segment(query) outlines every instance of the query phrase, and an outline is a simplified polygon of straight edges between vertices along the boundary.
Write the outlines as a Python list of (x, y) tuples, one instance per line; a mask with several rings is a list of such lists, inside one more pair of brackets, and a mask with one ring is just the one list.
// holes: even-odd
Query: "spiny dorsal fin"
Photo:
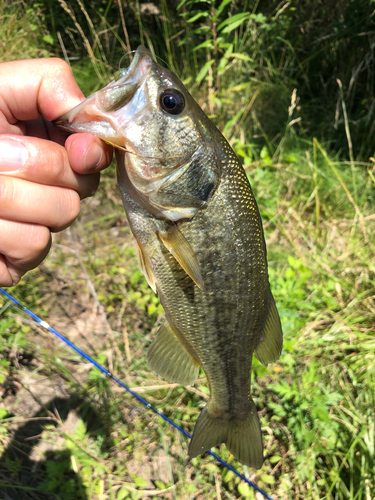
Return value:
[(272, 293), (270, 291), (270, 306), (264, 329), (263, 337), (255, 350), (255, 355), (262, 364), (266, 365), (275, 361), (279, 358), (282, 351), (283, 341), (283, 334), (280, 319)]
[(137, 241), (136, 246), (136, 253), (139, 267), (141, 271), (144, 275), (149, 285), (155, 293), (157, 293), (156, 288), (156, 281), (154, 276), (148, 264), (142, 249), (138, 243)]
[(168, 230), (164, 232), (158, 232), (158, 236), (164, 245), (177, 261), (184, 270), (200, 289), (204, 290), (204, 285), (200, 270), (198, 261), (190, 245), (175, 223), (169, 227)]
[(147, 352), (146, 359), (148, 365), (153, 372), (170, 382), (186, 385), (190, 385), (194, 383), (199, 373), (199, 364), (191, 355), (177, 337), (166, 319), (164, 319), (159, 329), (155, 338), (151, 344)]

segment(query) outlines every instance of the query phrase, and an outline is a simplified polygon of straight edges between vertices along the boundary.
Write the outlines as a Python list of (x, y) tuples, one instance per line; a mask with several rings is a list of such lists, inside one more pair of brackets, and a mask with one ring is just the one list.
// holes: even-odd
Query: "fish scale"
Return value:
[(256, 202), (245, 172), (227, 141), (211, 122), (174, 74), (156, 63), (147, 49), (139, 47), (131, 64), (118, 81), (113, 82), (57, 121), (57, 125), (69, 131), (91, 132), (115, 146), (119, 186), (130, 227), (136, 240), (140, 266), (150, 285), (158, 293), (165, 312), (165, 318), (148, 350), (146, 358), (150, 368), (166, 380), (183, 384), (193, 384), (201, 367), (207, 377), (211, 397), (198, 418), (189, 448), (189, 456), (194, 457), (213, 446), (224, 443), (237, 459), (247, 465), (259, 468), (263, 462), (262, 439), (258, 415), (251, 394), (251, 369), (253, 353), (264, 365), (279, 358), (282, 347), (282, 333), (280, 321), (268, 281), (266, 249), (261, 220)]

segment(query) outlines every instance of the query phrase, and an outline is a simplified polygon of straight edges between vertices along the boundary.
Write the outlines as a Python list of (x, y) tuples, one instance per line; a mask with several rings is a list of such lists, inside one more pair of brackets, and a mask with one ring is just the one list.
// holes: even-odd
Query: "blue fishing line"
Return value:
[[(134, 397), (138, 401), (147, 408), (151, 410), (183, 434), (187, 438), (191, 439), (191, 435), (140, 396), (98, 363), (71, 342), (61, 334), (31, 311), (21, 304), (18, 300), (1, 288), (0, 287), (0, 292), (7, 297), (7, 298), (31, 317), (41, 326), (56, 336), (70, 347), (81, 356), (88, 361), (109, 378), (110, 378)], [(208, 450), (207, 453), (216, 459), (217, 461), (230, 470), (254, 489), (260, 493), (268, 500), (273, 500), (273, 498), (229, 464), (223, 460), (216, 454)]]

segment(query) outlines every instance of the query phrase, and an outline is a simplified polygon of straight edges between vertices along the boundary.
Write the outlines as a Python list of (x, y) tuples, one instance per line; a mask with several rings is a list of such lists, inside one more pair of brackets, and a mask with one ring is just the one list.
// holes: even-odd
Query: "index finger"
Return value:
[(75, 80), (68, 64), (63, 60), (56, 58), (14, 61), (0, 64), (0, 110), (10, 124), (15, 124), (19, 121), (36, 119), (43, 115), (47, 120), (51, 121), (57, 118), (81, 102), (85, 98)]

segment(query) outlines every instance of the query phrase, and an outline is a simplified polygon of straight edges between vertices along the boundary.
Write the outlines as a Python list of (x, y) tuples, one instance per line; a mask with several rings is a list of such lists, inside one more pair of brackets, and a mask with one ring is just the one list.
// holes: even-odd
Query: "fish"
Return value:
[(174, 73), (157, 63), (145, 47), (139, 46), (129, 66), (122, 70), (113, 81), (58, 119), (54, 124), (66, 131), (92, 133), (115, 147), (118, 184), (129, 224), (136, 241), (139, 265), (149, 285), (158, 296), (166, 314), (146, 354), (147, 365), (157, 375), (170, 382), (191, 386), (197, 378), (201, 366), (207, 378), (210, 396), (195, 425), (188, 451), (190, 460), (222, 442), (238, 461), (245, 465), (259, 469), (263, 463), (263, 449), (261, 427), (256, 407), (251, 395), (251, 376), (253, 353), (262, 364), (274, 362), (281, 354), (283, 342), (281, 322), (269, 284), (266, 247), (260, 214), (247, 175), (231, 147)]

